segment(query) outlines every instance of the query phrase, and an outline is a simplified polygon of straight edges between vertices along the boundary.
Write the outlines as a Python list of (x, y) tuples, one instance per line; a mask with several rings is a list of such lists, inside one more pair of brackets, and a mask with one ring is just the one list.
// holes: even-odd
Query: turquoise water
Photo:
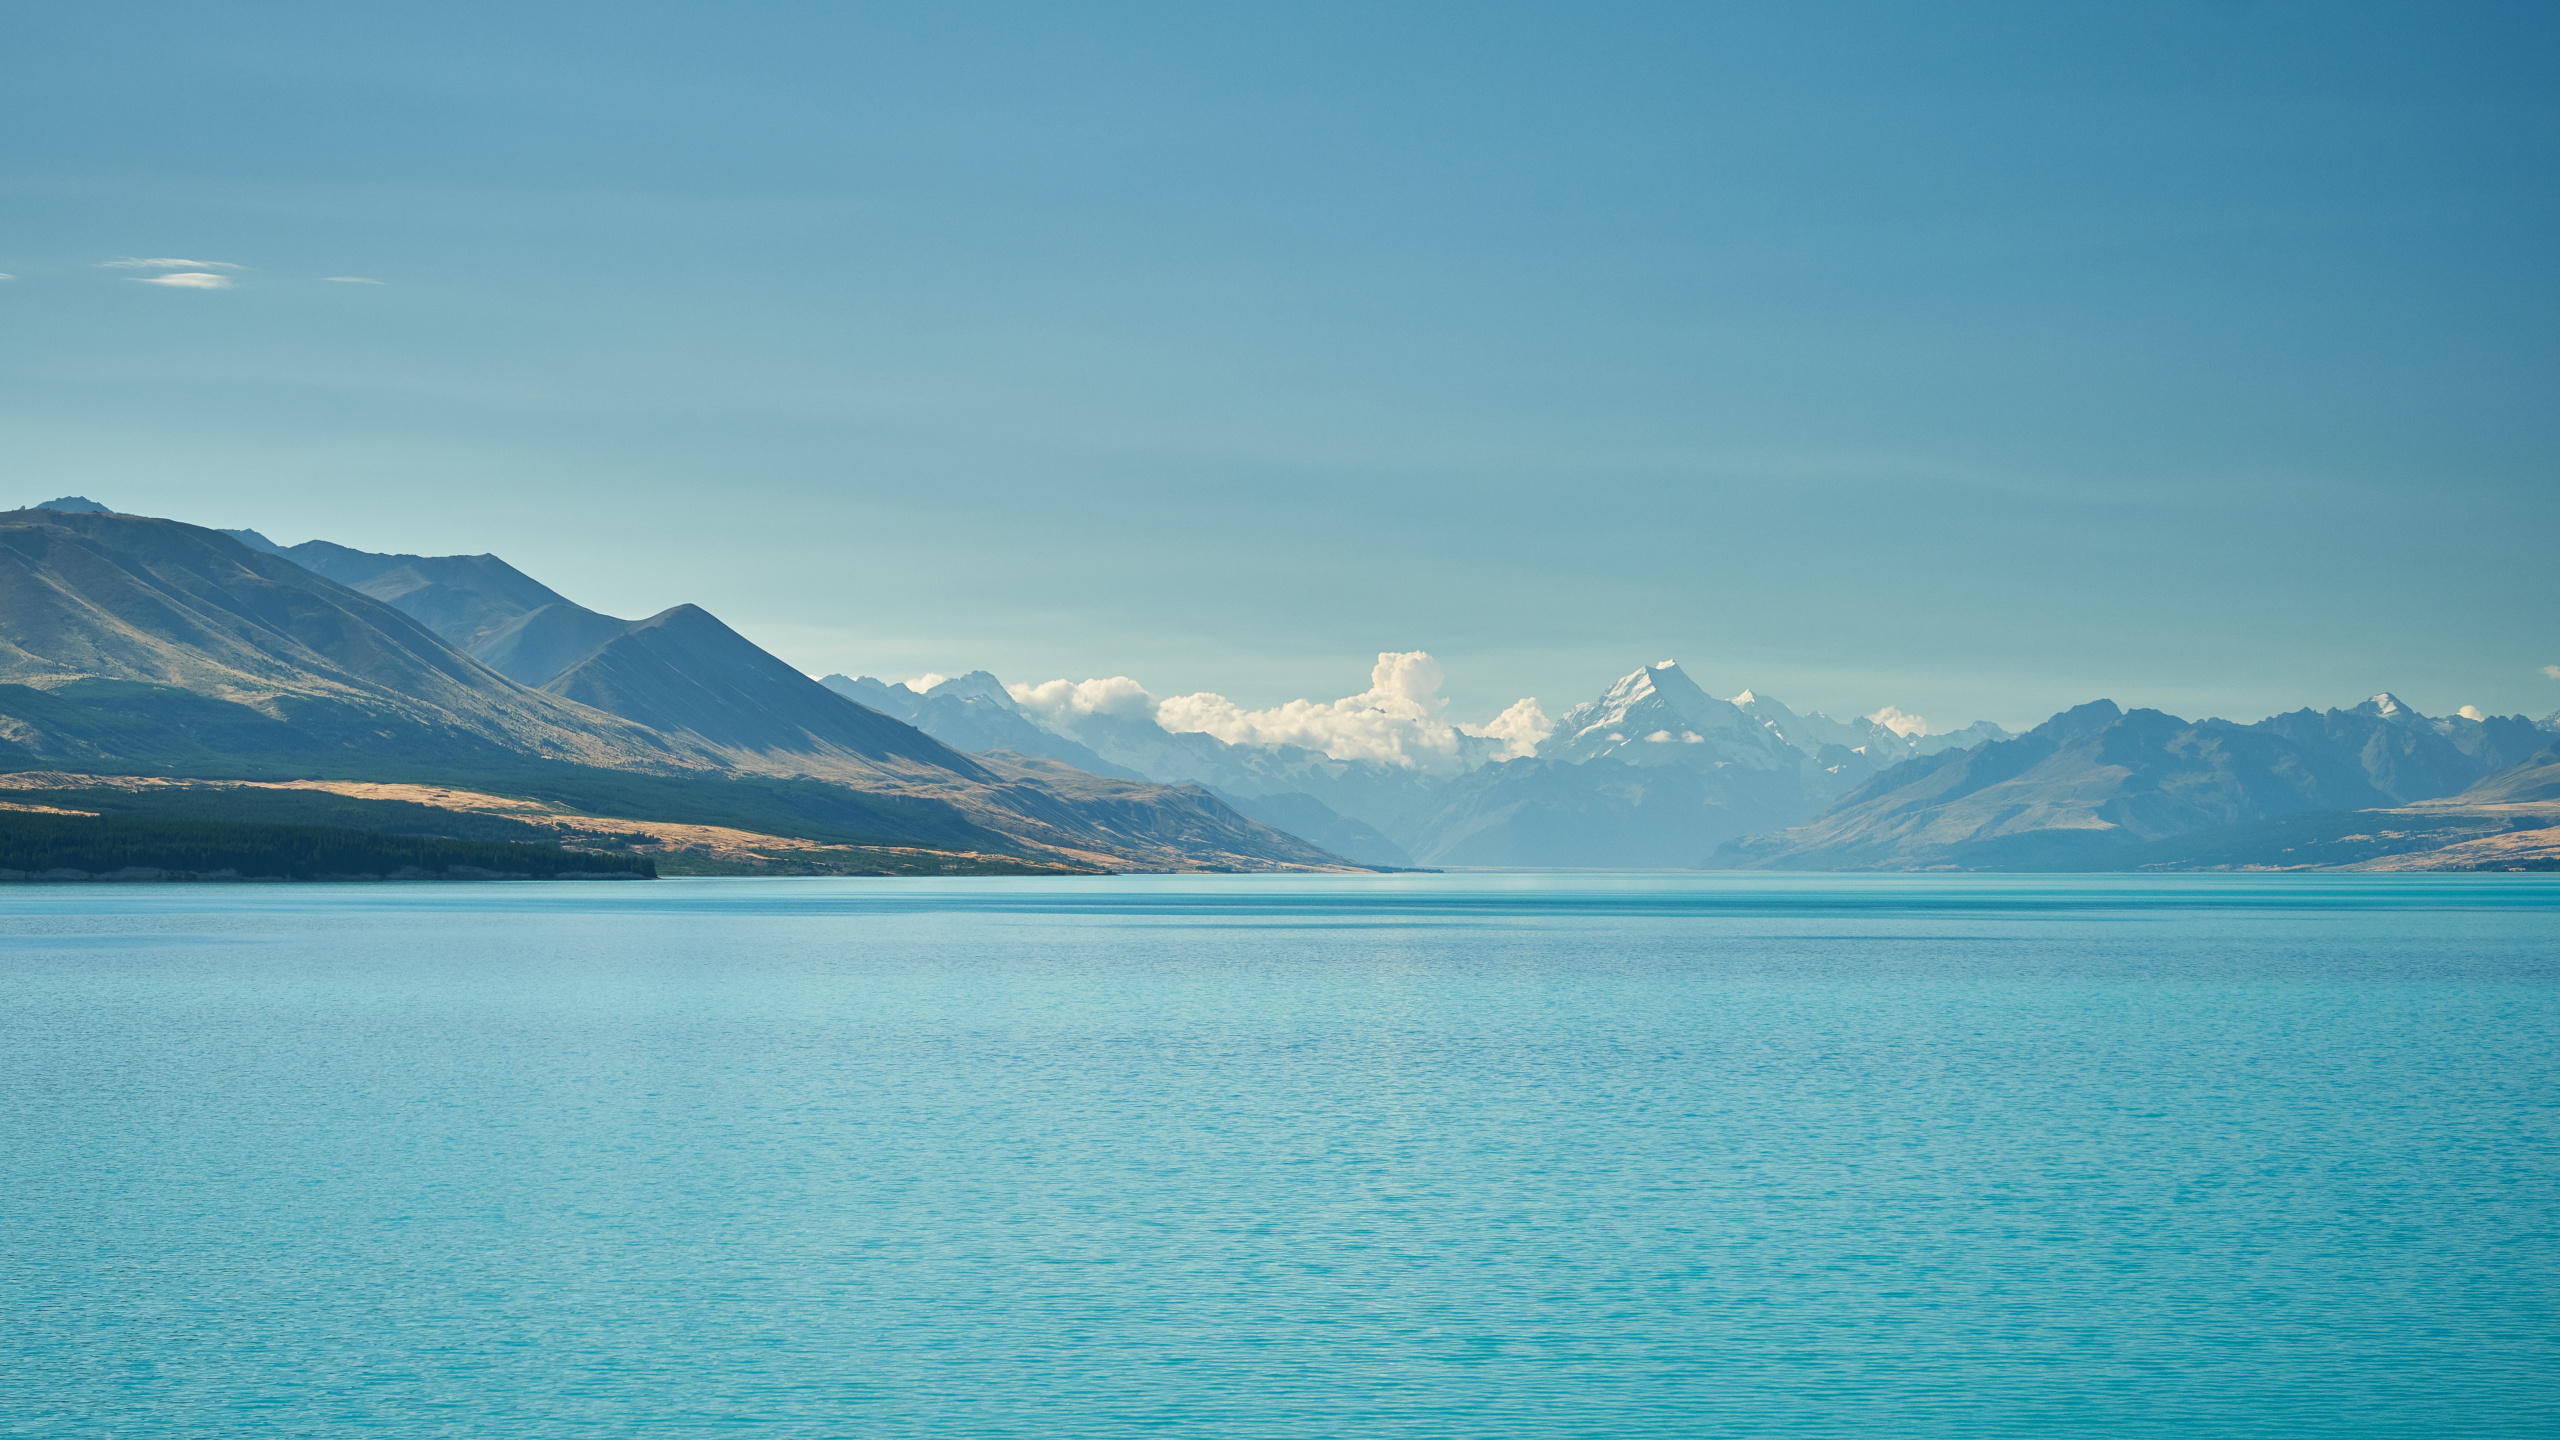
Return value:
[(648, 886), (11, 888), (0, 895), (0, 1434), (59, 1436), (803, 1436), (2506, 1435), (2560, 1432), (2560, 891), (2545, 877), (2042, 878), (1402, 877), (1035, 881), (670, 881)]

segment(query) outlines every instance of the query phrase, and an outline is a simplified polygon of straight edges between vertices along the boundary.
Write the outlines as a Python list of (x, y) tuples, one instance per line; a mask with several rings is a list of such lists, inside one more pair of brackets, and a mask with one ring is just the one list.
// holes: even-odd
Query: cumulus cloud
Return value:
[(174, 272), (150, 277), (135, 277), (137, 282), (180, 288), (207, 289), (227, 289), (233, 286), (231, 277), (209, 272)]
[(329, 276), (323, 278), (330, 282), (381, 286), (387, 283), (377, 279), (368, 277), (352, 276)]
[(1533, 754), (1537, 745), (1553, 731), (1554, 726), (1533, 697), (1517, 701), (1485, 724), (1479, 726), (1459, 725), (1463, 734), (1502, 741), (1503, 747), (1497, 759), (1522, 758)]
[(2481, 721), (2487, 718), (2483, 711), (2476, 705), (2467, 704), (2460, 707), (2456, 713), (2461, 717), (2476, 721)]
[(1887, 705), (1863, 718), (1906, 738), (1929, 733), (1925, 717), (1904, 712), (1893, 706)]
[(1071, 732), (1078, 718), (1095, 714), (1145, 714), (1169, 732), (1203, 732), (1230, 743), (1300, 746), (1340, 759), (1374, 760), (1407, 768), (1446, 772), (1464, 768), (1470, 752), (1481, 756), (1487, 747), (1467, 745), (1468, 737), (1494, 740), (1494, 759), (1528, 754), (1551, 728), (1533, 700), (1518, 701), (1485, 726), (1461, 726), (1446, 721), (1441, 668), (1426, 652), (1382, 652), (1372, 670), (1369, 690), (1328, 703), (1300, 699), (1266, 709), (1248, 709), (1212, 691), (1156, 698), (1127, 676), (1007, 687), (1024, 708)]
[(2560, 665), (2547, 665), (2541, 668), (2541, 673), (2550, 678), (2560, 681)]
[(100, 268), (181, 270), (238, 270), (244, 267), (228, 262), (218, 262), (179, 258), (140, 258), (126, 257), (100, 263)]
[(1095, 714), (1154, 716), (1158, 701), (1131, 677), (1119, 676), (1075, 682), (1059, 679), (1034, 685), (1008, 684), (1007, 690), (1024, 709), (1071, 731), (1076, 719)]
[(935, 686), (941, 684), (951, 677), (933, 672), (928, 672), (917, 677), (901, 682), (905, 688), (920, 695)]

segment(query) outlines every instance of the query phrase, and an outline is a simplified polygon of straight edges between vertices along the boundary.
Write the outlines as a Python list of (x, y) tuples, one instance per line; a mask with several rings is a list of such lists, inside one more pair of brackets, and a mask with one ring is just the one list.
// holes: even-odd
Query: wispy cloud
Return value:
[(0, 273), (0, 281), (11, 280), (17, 278), (13, 274)]
[(152, 277), (135, 277), (137, 282), (180, 288), (207, 289), (226, 289), (232, 287), (233, 281), (230, 277), (208, 272), (176, 272)]
[(384, 285), (386, 282), (374, 278), (355, 276), (329, 276), (323, 278), (329, 282), (368, 285)]
[(218, 262), (179, 258), (140, 258), (126, 257), (99, 263), (99, 268), (181, 270), (238, 270), (246, 268), (229, 262)]

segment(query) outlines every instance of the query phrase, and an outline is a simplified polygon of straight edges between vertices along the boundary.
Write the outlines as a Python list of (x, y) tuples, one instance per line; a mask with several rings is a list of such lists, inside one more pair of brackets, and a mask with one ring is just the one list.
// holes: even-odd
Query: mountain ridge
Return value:
[[(546, 764), (582, 774), (620, 773), (724, 796), (808, 781), (852, 797), (832, 807), (865, 817), (869, 841), (918, 836), (943, 845), (1052, 854), (1098, 868), (1340, 868), (1345, 861), (1197, 793), (1126, 781), (1102, 791), (1050, 774), (1003, 773), (831, 692), (746, 641), (697, 607), (679, 606), (630, 625), (541, 689), (520, 684), (461, 651), (432, 624), (486, 637), (492, 619), (555, 593), (488, 556), (445, 567), (333, 548), (300, 550), (388, 590), (378, 599), (240, 538), (172, 521), (107, 513), (20, 511), (0, 515), (0, 748), (27, 769), (390, 772), (463, 776), (536, 773)], [(632, 790), (631, 782), (573, 781), (589, 789)], [(1162, 824), (1140, 823), (1148, 806), (1168, 807)]]

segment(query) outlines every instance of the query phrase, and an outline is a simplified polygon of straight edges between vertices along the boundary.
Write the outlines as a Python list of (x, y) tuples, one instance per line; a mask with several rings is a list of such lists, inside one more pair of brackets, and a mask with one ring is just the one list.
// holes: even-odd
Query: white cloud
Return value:
[(2460, 707), (2456, 713), (2461, 717), (2476, 721), (2481, 721), (2487, 718), (2483, 711), (2476, 705), (2467, 704)]
[(206, 289), (231, 289), (233, 282), (230, 277), (208, 272), (176, 272), (150, 277), (135, 277), (137, 282), (181, 288)]
[(4, 273), (0, 273), (0, 281), (13, 280), (17, 277), (11, 274)]
[(1496, 757), (1501, 759), (1522, 758), (1533, 754), (1538, 743), (1552, 733), (1554, 726), (1534, 698), (1523, 698), (1482, 726), (1459, 725), (1460, 732), (1473, 736), (1504, 741), (1504, 750)]
[(2547, 665), (2541, 668), (2541, 673), (2550, 678), (2560, 681), (2560, 665)]
[(1903, 712), (1894, 706), (1887, 705), (1863, 718), (1906, 738), (1929, 733), (1925, 717)]
[(1465, 744), (1467, 737), (1499, 741), (1495, 759), (1528, 754), (1551, 727), (1533, 699), (1517, 702), (1483, 726), (1459, 726), (1445, 720), (1446, 699), (1439, 694), (1444, 672), (1426, 652), (1380, 652), (1366, 692), (1329, 702), (1298, 700), (1254, 711), (1210, 691), (1157, 699), (1128, 677), (1008, 686), (1018, 704), (1069, 731), (1079, 717), (1098, 713), (1150, 715), (1166, 731), (1207, 733), (1229, 743), (1301, 746), (1338, 759), (1360, 759), (1437, 772), (1460, 771), (1486, 748)]
[(1035, 685), (1013, 684), (1006, 687), (1018, 704), (1037, 715), (1071, 729), (1075, 718), (1093, 714), (1138, 714), (1153, 717), (1158, 701), (1129, 676), (1075, 682), (1059, 679)]
[(378, 279), (356, 276), (329, 276), (323, 278), (330, 282), (381, 286), (387, 283)]
[(100, 268), (183, 270), (238, 270), (245, 267), (230, 263), (178, 258), (137, 258), (128, 257), (99, 263)]
[(905, 688), (918, 694), (922, 694), (933, 687), (942, 683), (951, 677), (933, 672), (928, 672), (917, 677), (901, 682)]

